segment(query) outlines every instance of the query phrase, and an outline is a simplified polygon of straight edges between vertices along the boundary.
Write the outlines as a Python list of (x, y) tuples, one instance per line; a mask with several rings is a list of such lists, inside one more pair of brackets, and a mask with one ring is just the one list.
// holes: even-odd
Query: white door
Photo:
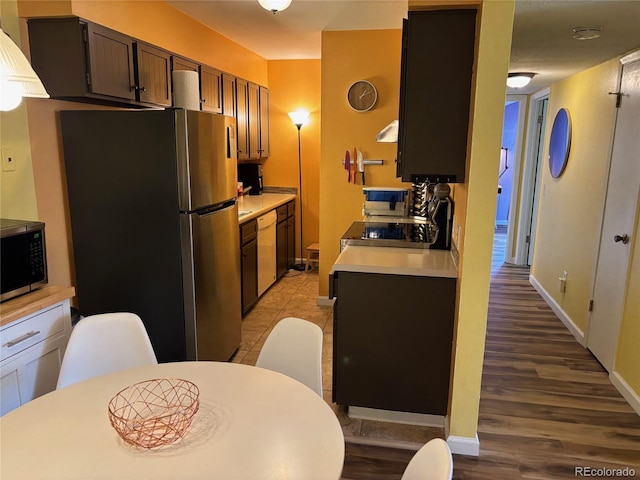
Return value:
[[(512, 204), (514, 212), (518, 203), (518, 190), (521, 190), (521, 199), (518, 212), (518, 221), (517, 228), (513, 228), (515, 235), (515, 254), (512, 262), (518, 265), (531, 265), (531, 260), (533, 253), (535, 227), (541, 171), (542, 157), (548, 100), (549, 94), (549, 88), (531, 96), (527, 125), (527, 135), (524, 165), (522, 169), (522, 179), (518, 180), (520, 188), (514, 188), (512, 192)], [(513, 251), (510, 232), (507, 251)], [(519, 168), (516, 164), (514, 178)]]
[(629, 259), (634, 238), (630, 238), (634, 231), (640, 184), (640, 137), (638, 127), (640, 123), (640, 51), (623, 59), (622, 77), (619, 92), (619, 102), (600, 244), (594, 288), (592, 310), (589, 321), (587, 340), (587, 346), (608, 371), (613, 370), (629, 272)]
[(542, 168), (544, 133), (544, 126), (546, 123), (546, 119), (548, 103), (548, 97), (544, 97), (537, 105), (539, 113), (538, 117), (537, 144), (536, 165), (533, 179), (534, 183), (533, 190), (533, 195), (531, 209), (531, 214), (528, 218), (530, 222), (526, 239), (526, 264), (530, 266), (532, 265), (537, 217), (538, 202), (540, 190), (540, 180)]

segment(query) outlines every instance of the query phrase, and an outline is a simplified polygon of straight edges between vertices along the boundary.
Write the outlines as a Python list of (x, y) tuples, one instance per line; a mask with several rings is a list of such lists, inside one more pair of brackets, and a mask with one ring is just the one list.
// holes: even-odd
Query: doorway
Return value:
[(633, 247), (640, 190), (640, 165), (636, 156), (640, 150), (640, 138), (637, 133), (640, 119), (640, 51), (623, 58), (618, 90), (618, 105), (601, 233), (586, 340), (587, 346), (608, 372), (612, 372), (615, 362), (615, 355), (626, 296), (631, 252)]
[[(536, 223), (540, 178), (542, 169), (546, 119), (549, 94), (548, 88), (531, 96), (527, 126), (527, 138), (521, 184), (517, 226), (512, 229), (518, 233), (514, 235), (514, 249), (513, 264), (531, 266), (534, 251)], [(517, 198), (512, 198), (512, 204), (517, 206)]]
[[(530, 237), (529, 232), (532, 228), (531, 221), (535, 214), (531, 209), (535, 208), (537, 191), (535, 187), (539, 180), (538, 167), (541, 159), (549, 89), (532, 96), (531, 105), (528, 110), (529, 96), (523, 95), (507, 95), (505, 104), (500, 163), (498, 196), (495, 223), (495, 239), (504, 245), (504, 261), (511, 264), (528, 265), (526, 257), (518, 256), (521, 245)], [(523, 211), (528, 211), (528, 215), (523, 215)], [(528, 232), (522, 235), (523, 229)], [(523, 203), (529, 205), (523, 208)]]

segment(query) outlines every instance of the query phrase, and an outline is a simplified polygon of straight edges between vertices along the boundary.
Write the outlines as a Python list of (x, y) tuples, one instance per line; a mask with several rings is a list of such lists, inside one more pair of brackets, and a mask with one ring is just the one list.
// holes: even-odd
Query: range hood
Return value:
[(393, 120), (376, 135), (376, 141), (380, 143), (397, 143), (398, 135), (398, 130), (399, 120)]

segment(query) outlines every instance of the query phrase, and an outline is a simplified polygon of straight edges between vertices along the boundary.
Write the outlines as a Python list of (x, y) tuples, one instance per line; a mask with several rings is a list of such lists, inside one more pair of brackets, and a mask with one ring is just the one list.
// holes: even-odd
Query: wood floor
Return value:
[[(504, 235), (498, 235), (495, 242), (478, 429), (481, 450), (478, 458), (454, 455), (454, 479), (541, 479), (548, 480), (580, 477), (575, 468), (635, 469), (635, 478), (640, 478), (640, 418), (610, 383), (606, 372), (592, 355), (577, 342), (528, 282), (529, 269), (501, 263), (504, 253)], [(400, 478), (414, 452), (386, 448), (347, 444), (343, 479), (391, 480)], [(613, 478), (616, 472), (603, 472), (595, 478)]]

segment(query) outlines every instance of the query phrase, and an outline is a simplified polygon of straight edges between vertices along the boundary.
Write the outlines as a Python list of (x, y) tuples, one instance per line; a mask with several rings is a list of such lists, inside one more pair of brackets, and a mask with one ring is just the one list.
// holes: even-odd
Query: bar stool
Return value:
[(305, 272), (311, 270), (313, 266), (319, 267), (319, 263), (320, 247), (318, 243), (314, 243), (307, 247), (307, 255), (305, 268)]

